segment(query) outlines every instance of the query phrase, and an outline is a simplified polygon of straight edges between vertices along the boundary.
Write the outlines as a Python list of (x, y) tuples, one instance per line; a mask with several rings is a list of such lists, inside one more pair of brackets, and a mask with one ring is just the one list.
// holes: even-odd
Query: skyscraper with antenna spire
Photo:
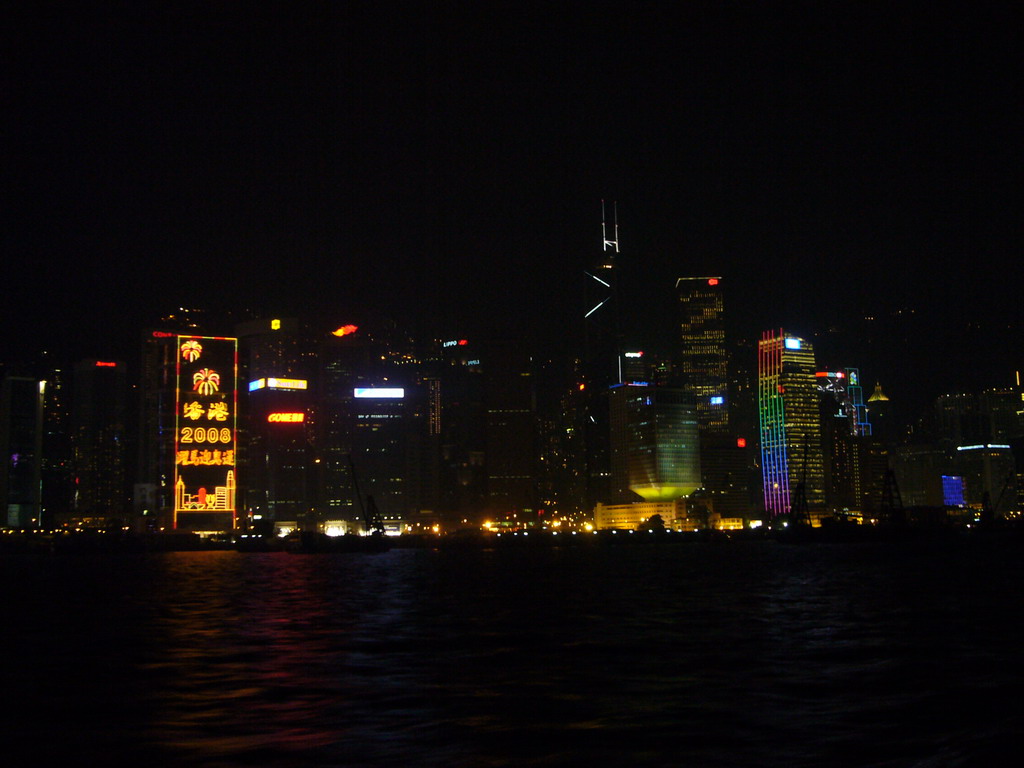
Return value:
[(607, 206), (602, 199), (602, 251), (600, 257), (592, 267), (584, 270), (584, 358), (585, 372), (590, 384), (605, 387), (621, 381), (621, 374), (617, 260), (619, 249), (617, 211), (617, 202), (612, 202), (612, 222), (610, 228), (607, 218)]
[(608, 221), (608, 207), (602, 199), (602, 250), (596, 262), (584, 271), (583, 341), (580, 362), (580, 390), (583, 395), (579, 429), (583, 439), (585, 495), (582, 504), (591, 509), (598, 501), (607, 501), (611, 490), (611, 466), (609, 436), (609, 387), (621, 382), (621, 339), (619, 324), (617, 258), (619, 254), (619, 239), (616, 202), (611, 203), (611, 222)]

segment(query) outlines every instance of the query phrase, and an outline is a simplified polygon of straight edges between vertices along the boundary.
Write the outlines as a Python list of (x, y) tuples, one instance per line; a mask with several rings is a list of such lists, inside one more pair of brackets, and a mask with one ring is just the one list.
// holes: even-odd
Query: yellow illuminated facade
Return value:
[(594, 528), (598, 530), (637, 530), (655, 514), (660, 515), (667, 530), (696, 530), (697, 526), (688, 519), (686, 499), (680, 498), (673, 501), (642, 502), (608, 505), (597, 503), (594, 512)]

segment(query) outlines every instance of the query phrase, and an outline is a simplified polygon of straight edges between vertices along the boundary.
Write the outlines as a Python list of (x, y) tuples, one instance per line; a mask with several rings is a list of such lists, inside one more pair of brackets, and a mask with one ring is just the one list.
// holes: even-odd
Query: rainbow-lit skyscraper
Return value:
[(821, 432), (813, 345), (805, 340), (779, 329), (764, 332), (758, 346), (758, 400), (764, 500), (766, 511), (772, 519), (790, 514), (797, 494), (802, 490), (812, 521), (824, 506), (824, 469), (821, 448)]

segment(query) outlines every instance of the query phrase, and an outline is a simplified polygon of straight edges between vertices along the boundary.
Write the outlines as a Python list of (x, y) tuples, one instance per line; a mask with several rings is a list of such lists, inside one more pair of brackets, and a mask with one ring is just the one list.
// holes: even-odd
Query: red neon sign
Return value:
[(716, 286), (719, 282), (718, 278), (709, 278), (708, 283), (711, 286)]
[(96, 361), (95, 366), (98, 367), (116, 367), (118, 363), (114, 362)]
[(741, 437), (738, 437), (736, 442), (738, 448), (745, 448), (747, 444), (747, 442), (745, 438)]
[(268, 414), (267, 421), (271, 423), (302, 423), (305, 419), (305, 412), (276, 412)]

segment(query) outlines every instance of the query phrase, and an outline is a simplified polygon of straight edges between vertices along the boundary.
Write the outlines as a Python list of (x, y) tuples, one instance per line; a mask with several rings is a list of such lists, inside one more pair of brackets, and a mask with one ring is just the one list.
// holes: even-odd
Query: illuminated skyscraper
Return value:
[(172, 525), (175, 529), (207, 532), (232, 530), (236, 524), (238, 473), (236, 458), (238, 442), (238, 343), (235, 337), (180, 336), (176, 338), (176, 395), (174, 433), (174, 501)]
[(580, 499), (580, 506), (589, 510), (596, 502), (607, 501), (610, 493), (610, 466), (608, 388), (622, 381), (621, 339), (619, 325), (617, 257), (619, 253), (617, 207), (612, 205), (613, 221), (610, 228), (605, 218), (606, 209), (602, 200), (602, 253), (595, 265), (584, 273), (583, 351), (580, 369), (580, 406), (574, 410), (580, 418), (576, 429), (581, 437), (585, 460), (584, 475), (584, 498)]
[(679, 369), (680, 387), (693, 397), (702, 434), (721, 434), (728, 431), (729, 417), (727, 358), (723, 312), (722, 277), (680, 277), (676, 283), (680, 312), (680, 346)]
[(639, 382), (614, 386), (610, 394), (611, 407), (612, 477), (616, 501), (629, 501), (637, 498), (626, 493), (626, 489), (649, 502), (673, 501), (690, 496), (701, 484), (701, 474), (698, 431), (695, 409), (688, 395), (680, 390), (654, 387)]
[(239, 437), (239, 469), (244, 471), (239, 500), (255, 530), (268, 534), (275, 524), (285, 521), (304, 527), (314, 526), (316, 464), (313, 460), (313, 437), (318, 414), (314, 406), (315, 380), (311, 381), (315, 346), (307, 330), (296, 318), (264, 318), (235, 325), (235, 332), (239, 339), (240, 369), (246, 393), (241, 402), (242, 427)]
[(790, 514), (793, 504), (801, 490), (812, 517), (824, 507), (824, 471), (821, 447), (821, 431), (819, 419), (819, 404), (813, 346), (809, 342), (778, 329), (763, 333), (758, 349), (758, 396), (764, 501), (766, 510), (772, 518)]
[(676, 283), (679, 306), (680, 346), (675, 375), (678, 385), (693, 401), (700, 433), (703, 502), (723, 517), (738, 517), (750, 512), (751, 506), (749, 477), (756, 467), (746, 446), (753, 433), (748, 423), (744, 430), (743, 419), (730, 419), (734, 407), (730, 395), (749, 396), (750, 387), (740, 376), (730, 388), (728, 366), (729, 354), (726, 346), (722, 278), (717, 276), (679, 278)]

